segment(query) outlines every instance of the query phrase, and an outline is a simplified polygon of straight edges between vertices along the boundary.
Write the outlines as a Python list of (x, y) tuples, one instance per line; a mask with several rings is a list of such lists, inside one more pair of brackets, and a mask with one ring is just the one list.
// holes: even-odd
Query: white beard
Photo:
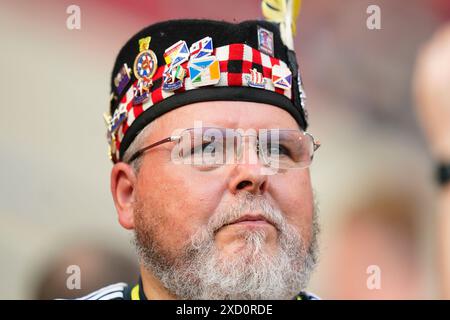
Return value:
[[(211, 218), (207, 226), (197, 231), (186, 245), (175, 258), (170, 259), (170, 255), (155, 241), (154, 232), (147, 227), (136, 227), (135, 244), (143, 266), (158, 279), (170, 293), (181, 299), (293, 299), (301, 290), (305, 289), (317, 261), (317, 238), (319, 231), (319, 227), (317, 219), (317, 206), (314, 213), (310, 244), (306, 245), (296, 229), (285, 222), (284, 216), (265, 199), (261, 197), (248, 194), (243, 195), (237, 205), (220, 208)], [(224, 255), (216, 246), (214, 239), (215, 231), (228, 222), (235, 220), (244, 212), (252, 211), (252, 209), (262, 213), (265, 217), (274, 222), (279, 231), (278, 238), (278, 245), (275, 253), (270, 253), (266, 248), (266, 235), (264, 230), (243, 230), (239, 235), (240, 240), (245, 244), (239, 253), (231, 257)], [(139, 215), (143, 212), (135, 212)]]

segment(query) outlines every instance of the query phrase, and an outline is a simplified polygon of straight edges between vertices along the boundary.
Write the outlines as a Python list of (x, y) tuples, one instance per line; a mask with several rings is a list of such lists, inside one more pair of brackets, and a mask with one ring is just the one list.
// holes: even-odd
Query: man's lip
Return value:
[(245, 222), (249, 221), (249, 222), (253, 221), (258, 222), (264, 222), (270, 224), (274, 226), (274, 224), (269, 220), (262, 215), (260, 214), (245, 214), (239, 218), (225, 225), (224, 226)]

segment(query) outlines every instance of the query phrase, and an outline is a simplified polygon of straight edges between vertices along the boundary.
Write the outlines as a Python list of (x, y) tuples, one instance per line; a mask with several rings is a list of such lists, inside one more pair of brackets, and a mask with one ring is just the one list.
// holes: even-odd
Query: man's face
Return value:
[[(212, 170), (203, 171), (191, 165), (173, 163), (171, 154), (174, 142), (159, 145), (145, 153), (136, 180), (134, 199), (134, 224), (137, 244), (143, 264), (175, 294), (191, 298), (291, 298), (306, 285), (309, 272), (315, 261), (314, 255), (316, 227), (314, 217), (314, 202), (309, 169), (294, 169), (282, 171), (272, 175), (263, 175), (262, 163), (251, 163), (227, 164)], [(176, 109), (159, 117), (147, 139), (148, 145), (172, 135), (176, 130), (194, 127), (194, 122), (201, 121), (203, 126), (249, 130), (278, 128), (287, 129), (298, 129), (297, 123), (288, 113), (280, 108), (260, 103), (219, 101), (196, 103)], [(256, 151), (244, 143), (245, 154)], [(188, 283), (191, 289), (186, 288)]]

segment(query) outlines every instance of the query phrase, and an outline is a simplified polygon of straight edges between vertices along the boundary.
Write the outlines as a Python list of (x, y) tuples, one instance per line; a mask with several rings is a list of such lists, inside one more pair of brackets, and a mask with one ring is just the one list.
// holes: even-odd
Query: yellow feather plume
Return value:
[(296, 20), (300, 11), (301, 4), (301, 0), (262, 0), (262, 13), (266, 20), (280, 24), (280, 29), (283, 40), (288, 47), (293, 50), (293, 37), (296, 33)]

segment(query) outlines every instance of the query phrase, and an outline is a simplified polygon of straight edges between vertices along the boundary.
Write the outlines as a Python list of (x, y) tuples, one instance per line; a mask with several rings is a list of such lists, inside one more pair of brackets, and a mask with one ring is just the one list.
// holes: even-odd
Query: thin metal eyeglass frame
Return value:
[[(196, 129), (194, 128), (188, 128), (184, 130), (183, 130), (180, 135), (172, 136), (163, 139), (143, 148), (135, 152), (130, 158), (127, 162), (129, 164), (141, 156), (147, 151), (155, 147), (165, 143), (172, 142), (176, 142), (180, 140), (184, 132), (189, 130)], [(313, 154), (321, 145), (320, 141), (316, 140), (312, 134), (306, 131), (303, 131), (304, 134), (310, 136), (313, 142)], [(225, 129), (227, 128), (223, 128), (221, 129)], [(288, 130), (290, 129), (286, 129), (284, 130)], [(219, 129), (221, 128), (216, 128)], [(279, 129), (282, 130), (284, 129)]]

